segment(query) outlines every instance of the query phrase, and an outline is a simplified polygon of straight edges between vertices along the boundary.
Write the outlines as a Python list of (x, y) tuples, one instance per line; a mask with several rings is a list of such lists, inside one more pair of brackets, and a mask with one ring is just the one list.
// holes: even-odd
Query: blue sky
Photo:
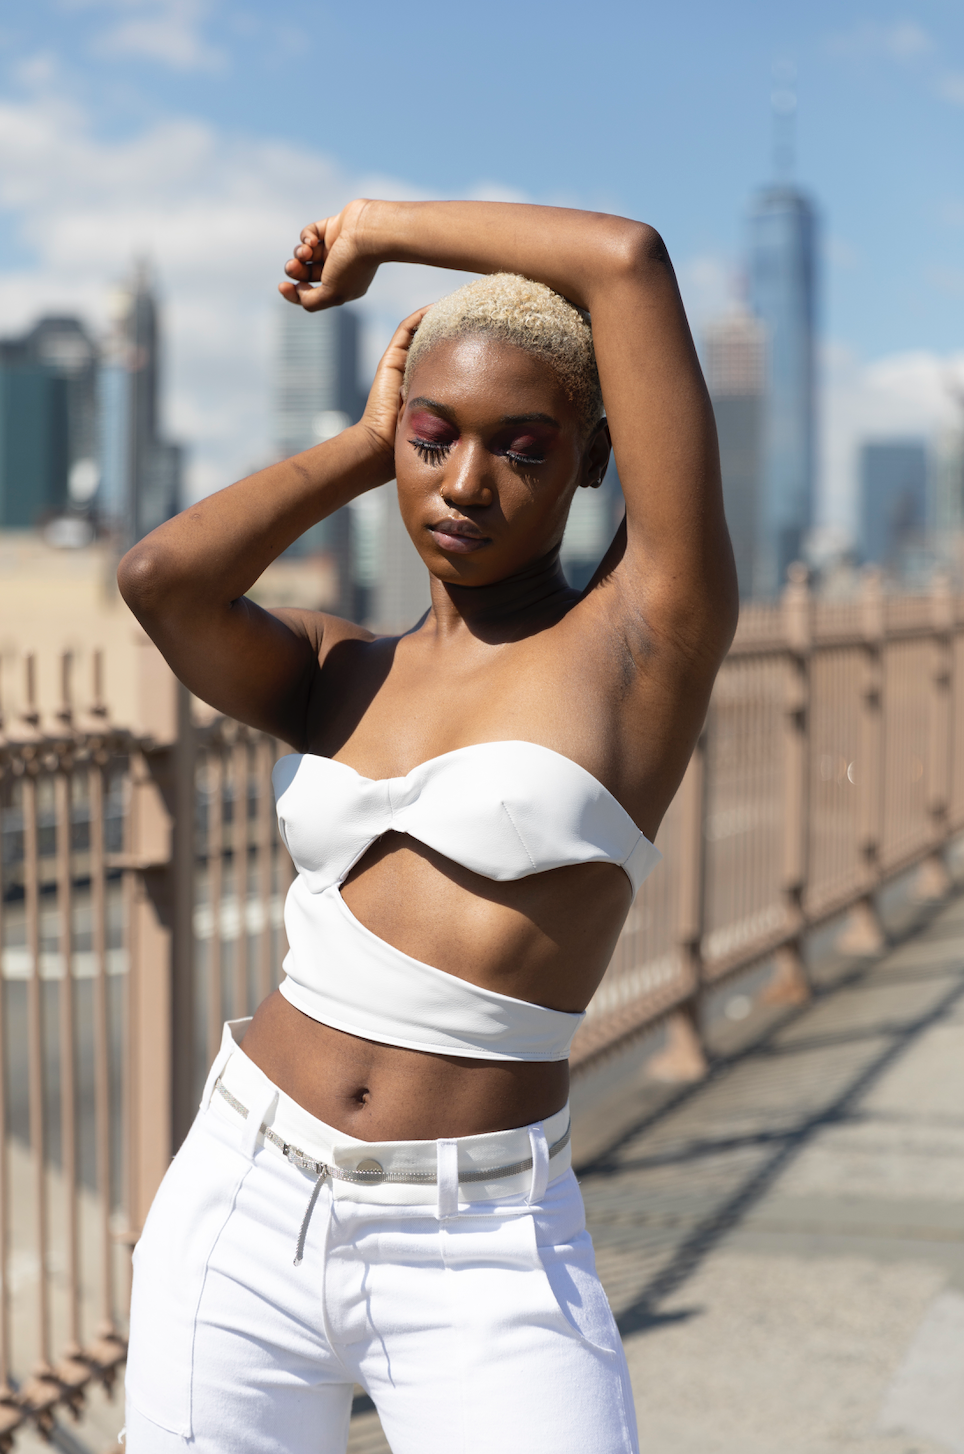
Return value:
[[(746, 204), (771, 171), (770, 99), (775, 66), (797, 77), (797, 178), (817, 199), (823, 220), (824, 516), (847, 521), (853, 442), (863, 433), (933, 427), (947, 415), (942, 374), (964, 343), (964, 7), (937, 0), (905, 7), (812, 0), (806, 5), (755, 0), (599, 3), (386, 4), (296, 7), (201, 0), (42, 0), (0, 11), (0, 331), (14, 330), (45, 306), (75, 306), (102, 327), (112, 283), (136, 253), (150, 253), (167, 303), (170, 423), (193, 447), (195, 492), (211, 488), (262, 458), (268, 447), (273, 288), (287, 246), (303, 221), (334, 209), (356, 192), (410, 196), (503, 196), (599, 207), (647, 219), (661, 229), (675, 257), (696, 331), (738, 288)], [(369, 354), (375, 353), (395, 315), (447, 288), (430, 270), (393, 269), (376, 287), (367, 310)]]

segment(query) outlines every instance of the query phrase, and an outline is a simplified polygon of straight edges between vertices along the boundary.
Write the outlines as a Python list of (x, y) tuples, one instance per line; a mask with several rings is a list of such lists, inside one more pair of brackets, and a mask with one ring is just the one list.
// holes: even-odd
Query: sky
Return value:
[[(285, 6), (241, 0), (8, 0), (0, 9), (0, 334), (15, 333), (45, 310), (76, 310), (97, 332), (107, 324), (111, 292), (137, 257), (149, 257), (164, 306), (166, 425), (190, 450), (189, 490), (195, 498), (255, 467), (270, 455), (271, 362), (282, 265), (304, 222), (334, 212), (353, 196), (504, 198), (599, 208), (652, 222), (668, 242), (695, 334), (740, 296), (746, 216), (755, 190), (773, 176), (771, 94), (792, 84), (797, 97), (795, 180), (815, 198), (821, 218), (821, 520), (844, 529), (853, 521), (854, 452), (861, 437), (939, 431), (955, 419), (948, 383), (964, 373), (964, 6), (944, 0), (897, 7), (844, 0), (678, 0), (674, 3), (489, 0), (485, 7), (446, 3)], [(382, 270), (364, 304), (366, 366), (370, 371), (397, 318), (455, 285), (453, 275), (394, 265)]]

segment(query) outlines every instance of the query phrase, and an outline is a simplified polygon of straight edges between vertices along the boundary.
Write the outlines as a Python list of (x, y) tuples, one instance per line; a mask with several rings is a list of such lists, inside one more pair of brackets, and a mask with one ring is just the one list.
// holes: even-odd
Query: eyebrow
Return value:
[[(556, 419), (546, 413), (538, 412), (532, 412), (514, 415), (503, 415), (498, 422), (503, 425), (533, 423), (537, 422), (548, 424), (557, 429), (562, 427)], [(417, 407), (426, 407), (449, 419), (454, 419), (454, 411), (448, 406), (425, 396), (419, 396), (407, 402), (410, 409)]]
[(558, 429), (562, 427), (557, 420), (547, 414), (539, 412), (532, 412), (523, 414), (502, 416), (499, 422), (503, 424), (522, 424), (532, 422), (539, 422), (548, 424)]

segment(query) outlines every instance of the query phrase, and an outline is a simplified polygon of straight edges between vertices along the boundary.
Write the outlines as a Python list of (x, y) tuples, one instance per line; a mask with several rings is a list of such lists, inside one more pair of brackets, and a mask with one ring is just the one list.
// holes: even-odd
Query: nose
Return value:
[(462, 438), (462, 447), (453, 451), (442, 485), (441, 494), (446, 503), (457, 508), (490, 506), (494, 497), (494, 490), (489, 474), (491, 463), (488, 453), (480, 443)]

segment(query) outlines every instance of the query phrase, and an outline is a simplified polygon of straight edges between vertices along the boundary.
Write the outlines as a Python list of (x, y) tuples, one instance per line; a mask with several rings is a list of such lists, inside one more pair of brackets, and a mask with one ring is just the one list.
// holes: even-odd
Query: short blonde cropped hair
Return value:
[(437, 301), (422, 319), (409, 351), (403, 385), (406, 396), (416, 362), (439, 342), (479, 333), (500, 339), (544, 358), (555, 372), (570, 399), (583, 418), (587, 430), (593, 427), (604, 413), (589, 318), (545, 285), (511, 273), (497, 273), (474, 281)]

